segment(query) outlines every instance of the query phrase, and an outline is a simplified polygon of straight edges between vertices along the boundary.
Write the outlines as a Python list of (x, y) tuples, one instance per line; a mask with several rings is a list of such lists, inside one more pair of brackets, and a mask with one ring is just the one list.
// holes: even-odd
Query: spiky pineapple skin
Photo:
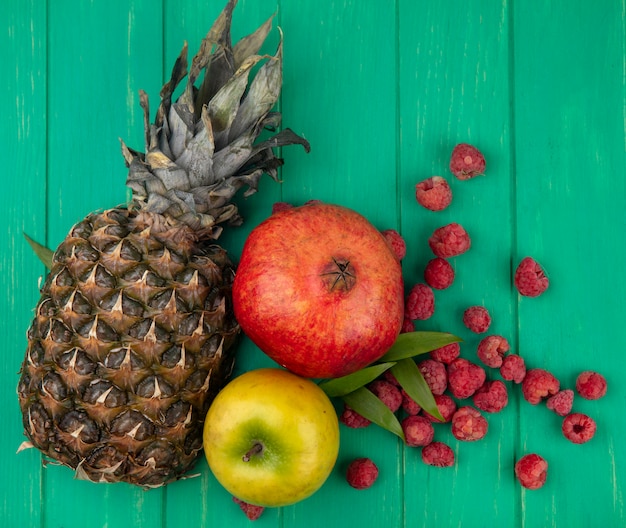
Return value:
[(209, 403), (230, 374), (233, 364), (233, 350), (239, 331), (230, 303), (234, 267), (223, 248), (200, 240), (188, 226), (160, 215), (127, 208), (117, 208), (90, 215), (75, 226), (57, 249), (28, 333), (28, 346), (20, 372), (18, 394), (26, 436), (45, 455), (76, 470), (77, 477), (99, 482), (123, 481), (146, 487), (159, 486), (180, 478), (193, 466), (202, 448), (202, 425)]
[[(231, 309), (231, 288), (235, 270), (224, 250), (214, 244), (225, 227), (242, 224), (234, 196), (242, 189), (245, 197), (257, 192), (259, 180), (265, 173), (276, 181), (283, 160), (275, 156), (274, 148), (300, 143), (308, 153), (309, 143), (286, 127), (277, 132), (282, 114), (273, 110), (282, 85), (282, 37), (274, 56), (258, 54), (271, 28), (272, 17), (233, 46), (231, 39), (232, 14), (238, 0), (229, 0), (189, 64), (185, 43), (173, 67), (170, 80), (162, 87), (154, 122), (150, 122), (148, 94), (140, 90), (140, 104), (144, 113), (145, 153), (129, 148), (122, 140), (122, 153), (128, 169), (127, 184), (133, 195), (128, 206), (93, 214), (75, 226), (57, 250), (28, 334), (28, 346), (20, 373), (18, 392), (26, 437), (46, 455), (75, 469), (77, 477), (100, 482), (124, 481), (146, 487), (161, 486), (181, 477), (193, 464), (201, 450), (203, 418), (214, 395), (225, 384), (232, 369), (235, 343), (239, 330)], [(174, 102), (175, 89), (186, 78), (183, 91)], [(265, 129), (275, 132), (267, 140), (259, 137)]]

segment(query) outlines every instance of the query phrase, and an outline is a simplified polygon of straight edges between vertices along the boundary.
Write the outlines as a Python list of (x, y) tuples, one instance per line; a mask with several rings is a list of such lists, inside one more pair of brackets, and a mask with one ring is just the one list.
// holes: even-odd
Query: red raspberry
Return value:
[(434, 294), (431, 288), (425, 284), (417, 283), (410, 291), (405, 304), (405, 315), (408, 319), (415, 320), (425, 320), (429, 318), (433, 315), (435, 307), (434, 304)]
[(455, 458), (453, 450), (447, 445), (441, 442), (435, 441), (426, 446), (422, 449), (421, 456), (424, 463), (430, 465), (438, 467), (450, 467), (454, 465)]
[(443, 258), (450, 258), (461, 254), (467, 251), (471, 245), (471, 241), (469, 235), (461, 225), (457, 223), (451, 223), (436, 229), (428, 240), (428, 244), (435, 256)]
[(445, 423), (449, 422), (456, 411), (457, 410), (457, 406), (454, 400), (449, 396), (445, 394), (440, 395), (434, 395), (434, 399), (438, 409), (440, 413), (443, 418), (443, 422), (430, 414), (424, 411), (424, 416), (431, 421), (437, 423)]
[(474, 441), (482, 439), (486, 435), (488, 428), (488, 421), (482, 416), (478, 410), (468, 406), (465, 406), (458, 409), (454, 414), (452, 418), (452, 433), (457, 440), (468, 441)]
[(411, 415), (402, 420), (401, 424), (405, 437), (406, 445), (412, 447), (426, 446), (432, 442), (434, 437), (434, 428), (430, 420), (422, 416)]
[(466, 327), (473, 332), (478, 333), (483, 333), (487, 331), (491, 323), (491, 318), (487, 309), (481, 306), (471, 306), (464, 311), (463, 318), (463, 322)]
[(463, 358), (456, 358), (448, 367), (448, 384), (454, 398), (463, 399), (471, 397), (483, 384), (486, 378), (486, 374), (484, 369), (478, 365)]
[(363, 428), (369, 426), (372, 422), (358, 413), (348, 406), (344, 404), (344, 409), (342, 413), (339, 418), (342, 423), (348, 427), (353, 428)]
[(430, 352), (430, 357), (435, 360), (443, 363), (447, 365), (449, 364), (460, 355), (460, 344), (456, 342), (434, 350)]
[(427, 284), (433, 288), (440, 290), (448, 288), (454, 282), (455, 272), (451, 265), (446, 259), (440, 257), (436, 257), (428, 262), (424, 271), (424, 278)]
[(239, 505), (240, 508), (244, 513), (249, 520), (256, 520), (260, 517), (264, 510), (264, 507), (260, 506), (253, 505), (245, 502), (233, 496), (233, 502)]
[(562, 423), (562, 432), (567, 439), (576, 444), (582, 444), (592, 439), (596, 431), (596, 424), (594, 420), (585, 414), (579, 413), (571, 413), (565, 417)]
[(452, 152), (450, 162), (450, 170), (459, 180), (466, 180), (484, 174), (486, 163), (483, 154), (475, 147), (466, 143), (462, 143), (455, 146)]
[(422, 181), (416, 184), (416, 201), (425, 208), (434, 211), (440, 211), (448, 207), (452, 200), (452, 191), (446, 179), (440, 176), (433, 176)]
[(473, 396), (473, 402), (476, 407), (484, 412), (495, 413), (500, 412), (508, 403), (508, 395), (506, 386), (502, 381), (498, 380), (487, 381), (477, 390)]
[(391, 248), (397, 259), (400, 261), (406, 256), (406, 245), (405, 241), (401, 235), (396, 231), (392, 229), (388, 229), (381, 232), (384, 237)]
[(490, 335), (481, 340), (478, 346), (477, 354), (479, 359), (487, 366), (493, 368), (497, 368), (501, 367), (505, 353), (509, 351), (510, 346), (506, 338), (498, 335)]
[(387, 381), (383, 380), (375, 380), (368, 385), (369, 390), (375, 394), (392, 412), (396, 412), (400, 407), (402, 403), (402, 395), (399, 388)]
[(371, 459), (367, 458), (357, 458), (350, 463), (347, 469), (346, 478), (349, 485), (356, 489), (362, 490), (371, 487), (377, 479), (379, 472), (377, 467)]
[(274, 214), (282, 211), (285, 210), (293, 208), (293, 205), (289, 203), (285, 202), (275, 202), (272, 207), (272, 214)]
[(403, 398), (401, 408), (409, 415), (417, 415), (421, 410), (421, 406), (414, 401), (408, 394), (404, 389), (401, 389), (401, 393)]
[(543, 293), (549, 286), (549, 281), (540, 265), (532, 257), (525, 257), (520, 263), (515, 271), (514, 280), (514, 284), (519, 293), (524, 296), (532, 297), (536, 297)]
[(522, 392), (525, 399), (530, 403), (534, 405), (539, 404), (545, 398), (554, 395), (559, 391), (560, 385), (556, 377), (549, 372), (543, 369), (536, 368), (528, 370), (522, 382)]
[(606, 394), (607, 388), (607, 383), (605, 377), (598, 373), (591, 371), (584, 371), (577, 377), (576, 384), (576, 391), (584, 398), (590, 400), (594, 400), (602, 398)]
[(548, 464), (544, 458), (536, 454), (527, 454), (520, 458), (515, 465), (515, 474), (521, 485), (526, 488), (532, 490), (537, 489), (542, 487), (546, 481)]
[(508, 381), (513, 381), (518, 384), (522, 382), (526, 374), (526, 368), (524, 360), (521, 356), (515, 354), (511, 354), (503, 358), (503, 362), (500, 368), (500, 373), (503, 378)]
[(415, 325), (413, 321), (405, 314), (402, 327), (401, 329), (401, 333), (407, 333), (414, 332), (415, 330)]
[(446, 366), (442, 363), (432, 359), (427, 359), (422, 361), (417, 365), (433, 395), (440, 395), (444, 393), (447, 388), (447, 375)]
[(395, 376), (389, 368), (387, 371), (386, 369), (382, 375), (382, 379), (383, 379), (388, 382), (397, 387), (401, 387)]
[(560, 416), (565, 416), (570, 413), (573, 405), (574, 391), (567, 389), (558, 392), (553, 396), (549, 397), (546, 401), (547, 408), (553, 411)]

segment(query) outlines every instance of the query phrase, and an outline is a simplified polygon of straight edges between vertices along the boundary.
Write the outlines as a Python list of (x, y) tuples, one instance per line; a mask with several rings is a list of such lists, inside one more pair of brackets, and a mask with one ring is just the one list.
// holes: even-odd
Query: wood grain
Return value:
[(3, 3), (0, 10), (3, 29), (0, 33), (0, 47), (3, 57), (3, 88), (0, 101), (4, 110), (0, 138), (6, 150), (3, 158), (4, 186), (0, 196), (0, 202), (7, 226), (1, 231), (0, 270), (1, 291), (6, 295), (0, 306), (0, 329), (9, 344), (6, 356), (0, 364), (0, 398), (4, 408), (5, 426), (0, 429), (0, 448), (2, 452), (2, 467), (0, 518), (8, 520), (4, 524), (17, 526), (40, 525), (42, 521), (40, 493), (43, 477), (39, 454), (32, 448), (15, 455), (23, 439), (19, 409), (15, 406), (17, 375), (25, 349), (25, 332), (38, 298), (36, 285), (38, 279), (44, 272), (43, 266), (29, 254), (23, 235), (24, 231), (40, 241), (45, 241), (46, 233), (45, 217), (46, 205), (46, 133), (47, 123), (46, 100), (46, 38), (47, 30), (45, 14), (38, 9), (38, 2), (23, 2), (19, 11)]
[[(425, 467), (416, 449), (403, 447), (396, 437), (372, 426), (359, 431), (342, 427), (341, 451), (336, 469), (320, 492), (298, 505), (263, 512), (259, 526), (293, 527), (344, 526), (442, 527), (537, 526), (626, 526), (624, 491), (626, 484), (623, 366), (626, 279), (622, 269), (626, 245), (626, 8), (624, 0), (528, 2), (516, 0), (462, 2), (318, 0), (239, 0), (232, 31), (236, 39), (252, 31), (273, 13), (285, 36), (284, 88), (280, 103), (284, 124), (311, 141), (310, 155), (298, 147), (285, 148), (281, 184), (263, 178), (259, 194), (238, 199), (246, 224), (223, 234), (221, 241), (236, 261), (248, 232), (268, 215), (274, 202), (281, 200), (299, 204), (311, 199), (340, 203), (364, 213), (379, 229), (397, 228), (407, 240), (408, 252), (403, 264), (407, 288), (420, 281), (431, 254), (426, 241), (435, 228), (453, 221), (463, 224), (472, 238), (472, 250), (451, 260), (457, 276), (450, 289), (436, 292), (436, 315), (417, 324), (417, 329), (449, 331), (463, 337), (462, 355), (474, 360), (479, 339), (461, 324), (462, 310), (473, 304), (486, 306), (494, 316), (491, 332), (504, 335), (529, 366), (552, 370), (565, 388), (573, 388), (578, 372), (593, 368), (607, 375), (610, 392), (600, 401), (575, 400), (575, 409), (597, 419), (598, 435), (586, 445), (573, 445), (560, 435), (560, 419), (543, 405), (532, 406), (523, 400), (519, 386), (510, 386), (510, 403), (501, 414), (488, 416), (489, 433), (481, 443), (455, 441), (446, 425), (436, 426), (436, 439), (450, 443), (458, 460), (452, 469)], [(154, 116), (160, 90), (185, 40), (192, 54), (223, 6), (221, 1), (180, 0), (78, 1), (24, 0), (0, 5), (0, 52), (3, 66), (1, 143), (5, 148), (4, 187), (0, 200), (8, 228), (0, 233), (0, 280), (6, 296), (0, 307), (0, 324), (8, 344), (0, 371), (0, 396), (6, 416), (1, 432), (0, 518), (8, 528), (247, 526), (249, 522), (200, 460), (195, 477), (149, 492), (122, 485), (98, 485), (74, 480), (69, 469), (43, 465), (35, 449), (14, 454), (24, 439), (15, 388), (26, 343), (24, 336), (38, 298), (38, 281), (45, 271), (22, 238), (22, 231), (54, 247), (87, 212), (117, 205), (129, 199), (118, 138), (141, 150), (143, 134), (138, 89), (149, 92)], [(538, 299), (520, 298), (512, 286), (512, 275), (519, 260), (530, 254), (543, 264), (551, 280), (550, 289)], [(458, 181), (448, 171), (449, 153), (458, 142), (476, 143), (488, 158), (485, 177)], [(446, 176), (455, 194), (451, 206), (439, 214), (424, 210), (415, 201), (414, 184), (432, 175)], [(514, 461), (527, 451), (542, 454), (550, 463), (547, 485), (536, 491), (523, 490), (513, 476)], [(380, 467), (380, 478), (370, 490), (354, 491), (344, 481), (345, 466), (356, 456), (370, 456)], [(246, 339), (239, 349), (236, 373), (273, 364)], [(280, 37), (274, 30), (264, 51), (273, 53)]]

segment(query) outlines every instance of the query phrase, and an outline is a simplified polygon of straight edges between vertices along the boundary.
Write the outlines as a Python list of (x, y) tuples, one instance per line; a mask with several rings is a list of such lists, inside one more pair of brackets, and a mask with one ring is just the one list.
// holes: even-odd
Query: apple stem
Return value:
[(241, 458), (245, 462), (249, 462), (254, 455), (260, 454), (263, 450), (263, 446), (260, 442), (256, 441), (253, 445), (248, 452)]

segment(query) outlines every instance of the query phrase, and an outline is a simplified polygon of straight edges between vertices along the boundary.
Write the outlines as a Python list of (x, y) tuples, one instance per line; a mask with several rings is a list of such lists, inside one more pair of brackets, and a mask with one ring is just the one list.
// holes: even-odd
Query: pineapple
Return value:
[[(170, 81), (164, 85), (154, 124), (150, 124), (147, 94), (139, 93), (145, 121), (145, 155), (122, 145), (133, 200), (127, 205), (91, 214), (74, 226), (56, 251), (27, 335), (28, 344), (20, 373), (18, 395), (28, 442), (50, 458), (74, 469), (76, 477), (97, 482), (126, 482), (145, 487), (157, 487), (181, 478), (195, 462), (202, 448), (202, 425), (208, 406), (233, 371), (234, 349), (240, 329), (232, 313), (231, 290), (235, 267), (224, 250), (215, 243), (223, 227), (242, 223), (232, 197), (244, 186), (246, 195), (255, 192), (262, 173), (276, 179), (281, 160), (275, 157), (272, 148), (296, 143), (308, 150), (308, 142), (286, 129), (261, 142), (258, 137), (263, 130), (277, 127), (281, 114), (270, 112), (279, 95), (282, 78), (282, 38), (275, 57), (257, 54), (271, 28), (272, 18), (232, 47), (230, 29), (235, 0), (230, 0), (212, 27), (188, 69), (186, 43), (175, 64)], [(186, 76), (188, 82), (173, 104), (174, 90)]]

